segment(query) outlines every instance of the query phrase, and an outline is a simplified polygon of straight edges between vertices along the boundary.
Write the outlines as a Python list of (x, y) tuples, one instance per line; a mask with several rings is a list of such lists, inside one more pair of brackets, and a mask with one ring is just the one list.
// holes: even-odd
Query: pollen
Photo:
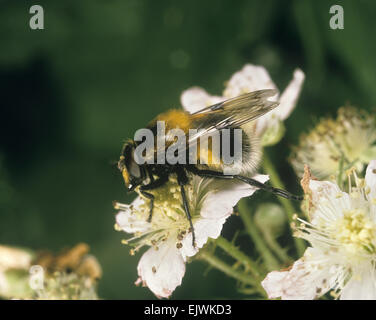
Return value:
[(376, 227), (375, 223), (370, 220), (363, 210), (356, 209), (350, 211), (344, 212), (342, 219), (338, 221), (337, 230), (335, 234), (335, 238), (341, 242), (345, 247), (349, 253), (360, 253), (362, 252), (375, 253), (375, 235)]
[[(132, 238), (130, 238), (121, 242), (131, 245), (133, 248), (129, 254), (134, 255), (142, 246), (151, 246), (156, 250), (167, 239), (171, 237), (178, 239), (177, 248), (182, 247), (181, 242), (188, 231), (190, 225), (184, 210), (180, 187), (177, 183), (176, 177), (171, 177), (169, 181), (164, 185), (156, 189), (148, 191), (154, 196), (154, 202), (151, 220), (149, 220), (150, 212), (150, 200), (141, 194), (139, 194), (142, 199), (138, 205), (124, 205), (117, 203), (118, 208), (129, 214), (128, 218), (129, 228), (134, 229)], [(194, 203), (196, 196), (192, 188), (188, 183), (185, 188), (187, 199), (189, 203)], [(197, 213), (191, 209), (191, 214), (193, 223), (197, 217)]]

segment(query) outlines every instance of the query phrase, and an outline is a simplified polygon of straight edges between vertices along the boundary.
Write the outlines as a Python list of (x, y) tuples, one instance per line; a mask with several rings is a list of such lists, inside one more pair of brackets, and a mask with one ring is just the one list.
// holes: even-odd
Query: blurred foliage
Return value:
[[(135, 287), (137, 257), (129, 257), (127, 248), (120, 245), (121, 235), (113, 231), (114, 218), (112, 200), (129, 201), (133, 197), (126, 195), (121, 178), (114, 165), (123, 141), (161, 111), (180, 105), (179, 98), (181, 91), (193, 85), (200, 85), (215, 95), (220, 93), (226, 80), (246, 63), (265, 65), (281, 90), (288, 83), (295, 68), (300, 67), (307, 77), (298, 107), (286, 123), (286, 135), (278, 145), (268, 150), (291, 191), (299, 191), (297, 180), (286, 161), (290, 145), (296, 143), (299, 134), (311, 126), (315, 118), (329, 114), (334, 115), (337, 108), (348, 102), (367, 109), (376, 105), (376, 43), (372, 32), (376, 29), (376, 5), (374, 1), (309, 1), (305, 0), (285, 1), (272, 0), (248, 1), (150, 1), (142, 0), (22, 1), (2, 0), (0, 4), (0, 152), (3, 160), (0, 175), (0, 243), (55, 250), (81, 242), (88, 242), (104, 268), (99, 290), (100, 297), (119, 299), (154, 298), (147, 289)], [(182, 285), (174, 294), (172, 298), (239, 298), (234, 281), (223, 277), (217, 270), (203, 275), (207, 267), (198, 261), (189, 265)], [(334, 4), (343, 4), (345, 15), (345, 30), (329, 29), (329, 7)], [(45, 30), (29, 29), (29, 9), (32, 4), (42, 4), (45, 12)], [(238, 217), (232, 217), (223, 230), (226, 237), (232, 237), (236, 229), (243, 229)], [(255, 200), (274, 201), (270, 195), (258, 195)], [(253, 249), (252, 244), (244, 242), (244, 250), (250, 254)]]

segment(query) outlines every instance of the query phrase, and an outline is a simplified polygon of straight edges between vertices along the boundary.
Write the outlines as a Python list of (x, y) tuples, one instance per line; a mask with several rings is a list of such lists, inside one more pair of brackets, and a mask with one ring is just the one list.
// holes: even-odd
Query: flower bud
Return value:
[(273, 125), (269, 126), (262, 136), (261, 143), (263, 147), (267, 146), (271, 146), (277, 144), (283, 137), (285, 133), (285, 126), (283, 122), (278, 119), (274, 119), (270, 121), (274, 121), (276, 123)]
[(278, 236), (282, 233), (284, 228), (286, 224), (286, 216), (283, 210), (280, 206), (273, 203), (266, 203), (259, 206), (257, 210), (254, 218), (255, 222), (262, 232), (264, 232), (273, 235), (274, 238)]

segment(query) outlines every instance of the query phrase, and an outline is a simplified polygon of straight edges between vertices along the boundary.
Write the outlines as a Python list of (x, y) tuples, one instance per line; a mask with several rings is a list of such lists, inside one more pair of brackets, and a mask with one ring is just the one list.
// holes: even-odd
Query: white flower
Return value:
[(30, 251), (19, 248), (0, 245), (0, 296), (6, 297), (10, 297), (9, 291), (11, 286), (7, 278), (6, 273), (9, 270), (26, 270), (30, 267), (33, 256)]
[(0, 245), (0, 297), (8, 299), (30, 299), (35, 300), (39, 299), (44, 300), (48, 299), (55, 300), (70, 300), (97, 299), (96, 291), (97, 281), (101, 276), (102, 272), (100, 265), (96, 258), (88, 253), (89, 247), (85, 244), (81, 243), (68, 250), (65, 248), (62, 254), (55, 256), (46, 251), (42, 253), (37, 254), (31, 250)]
[(43, 286), (40, 290), (35, 290), (33, 300), (98, 300), (96, 289), (97, 288), (96, 284), (89, 277), (81, 275), (75, 272), (68, 273), (64, 272), (55, 272), (54, 274), (49, 276), (44, 279)]
[(355, 166), (360, 173), (363, 170), (365, 165), (372, 159), (376, 158), (376, 120), (375, 116), (364, 111), (347, 106), (339, 109), (337, 119), (326, 118), (320, 120), (316, 126), (307, 134), (301, 136), (299, 146), (294, 147), (290, 160), (298, 176), (303, 175), (303, 168), (304, 164), (308, 164), (314, 176), (320, 179), (327, 179), (332, 175), (336, 175), (341, 170), (341, 166), (345, 167)]
[(30, 251), (14, 247), (5, 246), (0, 244), (0, 270), (17, 269), (27, 269), (30, 265), (33, 256)]
[[(166, 185), (159, 188), (154, 191), (155, 200), (152, 221), (147, 223), (149, 212), (149, 202), (140, 196), (130, 205), (115, 204), (120, 211), (116, 217), (116, 228), (135, 235), (123, 242), (135, 245), (135, 249), (131, 251), (131, 255), (143, 246), (152, 246), (142, 255), (137, 268), (139, 277), (135, 284), (141, 283), (149, 288), (156, 296), (165, 298), (170, 296), (177, 286), (181, 284), (185, 271), (185, 263), (188, 257), (194, 256), (204, 245), (210, 237), (215, 239), (219, 236), (225, 221), (233, 213), (233, 208), (241, 198), (250, 196), (257, 190), (242, 182), (202, 178), (197, 176), (192, 176), (189, 184), (185, 187), (190, 207), (196, 239), (196, 249), (192, 244), (192, 234), (183, 207), (179, 188), (175, 180), (171, 179)], [(253, 177), (262, 183), (269, 178), (263, 174)]]
[[(265, 67), (248, 64), (239, 71), (234, 74), (228, 82), (222, 97), (209, 95), (205, 90), (199, 87), (193, 87), (183, 92), (181, 96), (181, 102), (184, 108), (193, 111), (197, 111), (207, 106), (245, 93), (263, 89), (277, 89), (274, 83), (271, 79)], [(270, 98), (271, 101), (279, 101), (280, 105), (276, 108), (254, 122), (256, 135), (261, 141), (263, 146), (275, 144), (282, 138), (284, 132), (283, 121), (288, 118), (295, 107), (298, 99), (305, 76), (301, 69), (295, 69), (293, 78), (280, 97), (278, 93), (275, 97)]]
[(294, 263), (291, 270), (269, 273), (262, 283), (270, 298), (295, 299), (313, 299), (322, 295), (331, 289), (333, 295), (342, 299), (376, 299), (376, 160), (372, 160), (368, 166), (364, 180), (357, 177), (355, 170), (348, 172), (349, 181), (353, 175), (355, 182), (355, 186), (350, 185), (348, 192), (342, 191), (336, 184), (326, 181), (309, 180), (310, 198), (310, 221), (306, 222), (299, 219), (302, 224), (298, 227), (297, 236), (307, 240), (312, 245), (306, 251), (303, 257)]

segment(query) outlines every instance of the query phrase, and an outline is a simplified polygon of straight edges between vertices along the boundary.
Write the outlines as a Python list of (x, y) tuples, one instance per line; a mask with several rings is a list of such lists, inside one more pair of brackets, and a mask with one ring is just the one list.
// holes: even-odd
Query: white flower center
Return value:
[[(154, 195), (154, 202), (152, 216), (150, 223), (148, 221), (150, 213), (150, 200), (146, 198), (140, 193), (139, 194), (145, 200), (137, 206), (128, 206), (120, 204), (116, 204), (117, 208), (123, 211), (128, 211), (134, 224), (129, 224), (131, 228), (137, 227), (138, 232), (134, 232), (134, 236), (129, 239), (123, 240), (123, 244), (133, 244), (136, 248), (130, 251), (132, 255), (144, 245), (153, 246), (157, 249), (159, 244), (169, 239), (175, 238), (177, 248), (181, 248), (181, 242), (186, 234), (191, 232), (189, 223), (183, 205), (180, 188), (175, 179), (172, 179), (164, 185), (154, 190), (146, 191)], [(195, 199), (192, 186), (189, 184), (185, 186), (185, 190), (191, 209), (190, 211), (193, 221), (197, 218), (197, 214), (193, 204)]]
[(335, 230), (333, 230), (333, 237), (342, 243), (348, 252), (352, 254), (365, 253), (376, 253), (375, 239), (375, 235), (376, 225), (369, 219), (364, 210), (359, 209), (355, 209), (350, 211), (344, 212), (343, 218), (338, 221)]

